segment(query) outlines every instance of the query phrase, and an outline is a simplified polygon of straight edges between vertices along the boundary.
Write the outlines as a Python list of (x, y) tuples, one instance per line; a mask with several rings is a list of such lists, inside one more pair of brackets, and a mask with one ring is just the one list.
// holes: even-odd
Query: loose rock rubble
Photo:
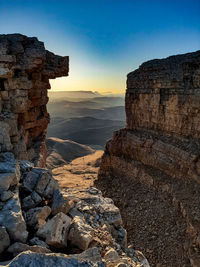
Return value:
[[(71, 189), (66, 189), (61, 192), (56, 181), (48, 170), (40, 168), (34, 167), (27, 162), (21, 161), (16, 161), (11, 153), (0, 153), (1, 159), (5, 159), (1, 163), (6, 165), (9, 164), (13, 166), (7, 170), (11, 172), (5, 173), (5, 167), (3, 170), (6, 175), (15, 174), (9, 180), (7, 188), (1, 188), (1, 193), (0, 228), (1, 247), (0, 245), (1, 259), (4, 260), (17, 256), (20, 252), (31, 251), (37, 254), (26, 253), (21, 255), (8, 266), (14, 266), (14, 261), (17, 266), (22, 258), (25, 260), (28, 256), (38, 258), (41, 263), (45, 256), (49, 262), (56, 256), (55, 252), (61, 251), (66, 254), (70, 251), (74, 253), (89, 250), (93, 248), (101, 255), (100, 259), (101, 265), (115, 266), (120, 263), (125, 266), (149, 266), (147, 261), (145, 265), (137, 259), (137, 253), (133, 251), (134, 257), (130, 257), (126, 255), (127, 241), (126, 232), (122, 225), (122, 221), (119, 209), (116, 207), (111, 199), (103, 197), (100, 191), (92, 187), (81, 190)], [(50, 254), (46, 256), (36, 253), (53, 253), (51, 258)], [(93, 264), (88, 263), (86, 266), (102, 266)], [(5, 178), (0, 175), (0, 180)], [(6, 199), (5, 195), (10, 195)]]

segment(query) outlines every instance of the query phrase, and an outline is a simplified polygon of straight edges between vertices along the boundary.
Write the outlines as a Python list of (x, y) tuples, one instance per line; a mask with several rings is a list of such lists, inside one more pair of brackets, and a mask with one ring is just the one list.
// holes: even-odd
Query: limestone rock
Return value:
[(15, 178), (15, 174), (13, 173), (4, 173), (0, 175), (0, 192), (2, 192), (7, 190), (11, 187), (10, 186)]
[(34, 189), (36, 185), (39, 178), (39, 174), (32, 171), (31, 171), (27, 173), (26, 173), (23, 178), (22, 183), (22, 185), (27, 191), (32, 192)]
[(15, 256), (21, 253), (22, 252), (26, 251), (30, 251), (40, 253), (47, 253), (52, 252), (48, 249), (40, 246), (34, 245), (35, 246), (30, 246), (26, 244), (18, 242), (17, 242), (13, 244), (8, 248), (8, 250), (7, 251)]
[[(168, 253), (167, 257), (169, 262), (163, 261), (163, 254), (158, 256), (157, 251), (152, 253), (152, 258), (157, 257), (162, 258), (163, 262), (160, 265), (187, 265), (187, 261), (192, 261), (193, 255), (197, 254), (193, 246), (198, 247), (198, 238), (200, 231), (199, 195), (200, 189), (200, 171), (199, 173), (200, 142), (200, 51), (195, 51), (197, 52), (174, 56), (163, 59), (156, 59), (144, 63), (136, 70), (128, 74), (127, 79), (127, 86), (125, 103), (126, 113), (126, 127), (118, 131), (114, 132), (112, 139), (107, 142), (101, 163), (99, 173), (99, 181), (106, 183), (109, 177), (121, 186), (125, 188), (126, 184), (134, 184), (142, 185), (150, 191), (167, 195), (165, 202), (167, 206), (179, 207), (177, 214), (179, 214), (177, 221), (182, 222), (184, 230), (188, 234), (187, 239), (188, 247), (183, 249), (182, 253), (175, 247), (174, 255), (172, 259), (171, 247), (163, 249), (163, 253)], [(123, 200), (118, 201), (125, 206), (129, 203), (124, 192)], [(137, 224), (143, 219), (142, 216), (134, 217), (134, 222)], [(156, 202), (152, 194), (152, 198), (148, 201), (154, 206)], [(149, 225), (144, 231), (151, 232), (152, 230)], [(129, 194), (135, 196), (134, 188)], [(147, 209), (147, 214), (150, 219), (152, 216)], [(182, 255), (183, 253), (186, 259), (182, 259)], [(171, 217), (171, 209), (168, 213)], [(179, 229), (183, 234), (183, 228)], [(171, 237), (174, 243), (177, 241)], [(144, 251), (146, 245), (144, 241)], [(153, 262), (154, 266), (158, 262)]]
[(117, 252), (112, 248), (110, 250), (106, 252), (104, 257), (105, 261), (109, 263), (110, 262), (118, 262), (120, 258)]
[(5, 153), (0, 153), (0, 192), (4, 191), (9, 189), (9, 187), (15, 185), (19, 182), (20, 178), (20, 173), (19, 166), (14, 157), (12, 153), (7, 152)]
[(44, 207), (33, 208), (29, 210), (25, 213), (25, 219), (28, 226), (36, 228), (36, 229), (42, 227), (46, 222), (47, 217), (50, 215), (51, 211), (50, 207), (46, 206), (42, 206)]
[[(68, 75), (69, 65), (69, 61), (68, 57), (63, 57), (57, 56), (45, 50), (44, 44), (35, 38), (31, 38), (18, 34), (0, 35), (0, 95), (0, 127), (1, 131), (0, 138), (0, 151), (12, 151), (18, 159), (33, 161), (38, 166), (45, 166), (46, 151), (45, 144), (46, 129), (49, 122), (49, 114), (47, 113), (46, 104), (48, 102), (47, 91), (50, 87), (49, 80), (58, 77)], [(20, 128), (20, 131), (15, 130)]]
[(39, 237), (35, 237), (33, 238), (29, 241), (30, 245), (33, 245), (31, 246), (35, 245), (46, 248), (49, 248), (47, 244), (43, 241), (38, 238)]
[(2, 253), (10, 244), (10, 239), (5, 227), (1, 226), (0, 227), (0, 253)]
[(59, 191), (61, 190), (55, 190), (54, 193), (53, 197), (53, 201), (51, 209), (52, 209), (52, 214), (54, 215), (60, 212), (64, 212), (62, 213), (67, 214), (70, 210), (70, 209), (74, 207), (74, 202), (71, 200), (63, 197), (63, 194)]
[(22, 200), (22, 208), (26, 210), (32, 208), (33, 208), (39, 204), (42, 200), (42, 199), (34, 190), (31, 194), (23, 199)]
[(51, 219), (46, 222), (48, 223), (44, 224), (41, 228), (39, 228), (36, 234), (39, 237), (43, 238), (48, 245), (53, 247), (58, 248), (66, 247), (67, 245), (67, 241), (68, 231), (70, 226), (71, 220), (68, 216), (61, 212), (60, 212)]
[(30, 266), (39, 267), (44, 266), (42, 267), (59, 266), (69, 266), (80, 267), (84, 266), (89, 267), (105, 267), (105, 265), (102, 261), (99, 253), (97, 248), (93, 248), (87, 250), (80, 254), (75, 254), (67, 256), (67, 255), (52, 253), (54, 254), (48, 254), (34, 253), (29, 251), (21, 254), (8, 264), (8, 267), (13, 267)]
[(37, 182), (37, 184), (35, 190), (40, 196), (44, 196), (45, 198), (49, 198), (53, 197), (54, 192), (57, 188), (58, 190), (58, 185), (57, 181), (53, 178), (50, 172), (44, 169), (41, 173)]
[(22, 212), (20, 203), (18, 190), (16, 190), (13, 197), (5, 203), (0, 213), (0, 225), (5, 227), (8, 232), (10, 237), (15, 241), (26, 242), (27, 237), (28, 233), (26, 229), (26, 224), (22, 215)]
[(72, 244), (79, 247), (80, 249), (85, 250), (87, 249), (93, 238), (92, 231), (93, 230), (81, 217), (75, 216), (72, 222), (72, 225), (71, 225), (69, 234), (68, 239), (70, 240)]
[(6, 201), (13, 197), (14, 195), (14, 193), (12, 191), (8, 190), (9, 191), (4, 191), (2, 192), (0, 197), (1, 201), (5, 202)]

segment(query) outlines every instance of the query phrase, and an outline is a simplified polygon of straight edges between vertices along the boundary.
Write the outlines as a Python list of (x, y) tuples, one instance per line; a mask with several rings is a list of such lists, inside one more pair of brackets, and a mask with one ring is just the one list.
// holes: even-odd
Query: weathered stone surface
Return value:
[(17, 242), (13, 244), (8, 248), (8, 250), (7, 251), (15, 256), (21, 253), (22, 252), (26, 251), (30, 251), (40, 253), (47, 253), (52, 252), (48, 249), (40, 246), (34, 245), (35, 246), (30, 246), (26, 244), (18, 242)]
[(31, 192), (33, 191), (36, 185), (39, 178), (39, 174), (32, 171), (29, 172), (25, 175), (24, 176), (22, 182), (23, 187), (28, 191)]
[(41, 173), (37, 182), (37, 184), (35, 190), (38, 194), (45, 197), (46, 198), (52, 198), (55, 190), (58, 189), (58, 184), (56, 180), (54, 179), (49, 171), (44, 169)]
[[(1, 131), (0, 144), (0, 151), (12, 151), (18, 159), (29, 160), (33, 162), (37, 165), (44, 166), (46, 154), (45, 143), (46, 128), (49, 122), (49, 116), (46, 107), (46, 103), (48, 102), (47, 91), (50, 87), (49, 80), (58, 77), (68, 75), (69, 63), (68, 57), (63, 57), (57, 56), (45, 50), (43, 43), (34, 38), (29, 38), (23, 35), (17, 34), (0, 35), (0, 127)], [(15, 130), (20, 128), (20, 132)]]
[(20, 178), (20, 173), (19, 166), (15, 159), (14, 160), (14, 155), (11, 153), (8, 152), (4, 153), (0, 153), (0, 192), (2, 192), (7, 190), (11, 187), (10, 186), (16, 185), (19, 182)]
[[(134, 184), (141, 184), (153, 191), (156, 190), (167, 193), (168, 197), (166, 204), (170, 201), (172, 206), (179, 207), (182, 217), (177, 219), (182, 220), (186, 227), (185, 231), (188, 235), (187, 247), (185, 244), (183, 251), (185, 259), (179, 258), (182, 262), (178, 264), (185, 265), (184, 261), (195, 259), (200, 265), (197, 254), (197, 250), (198, 244), (197, 240), (200, 233), (200, 218), (199, 207), (200, 177), (199, 167), (200, 145), (200, 51), (197, 52), (174, 56), (159, 60), (152, 60), (144, 63), (136, 70), (128, 74), (127, 79), (126, 102), (126, 127), (114, 133), (112, 139), (107, 142), (101, 164), (99, 174), (99, 180), (107, 182), (108, 177), (119, 179), (126, 187), (126, 181), (133, 181)], [(153, 251), (148, 256), (153, 256), (152, 265), (157, 264), (155, 258), (159, 253)], [(168, 255), (168, 265), (171, 265), (172, 260), (171, 255)], [(125, 194), (123, 204), (127, 205), (128, 201)], [(155, 199), (153, 198), (148, 200), (154, 205)], [(159, 255), (161, 259), (162, 264), (166, 264), (163, 259), (163, 256)], [(135, 192), (133, 191), (128, 193), (133, 195), (133, 201)], [(133, 222), (139, 222), (140, 218), (136, 218)], [(165, 251), (170, 251), (170, 248), (166, 248)], [(145, 231), (152, 231), (151, 227), (149, 229)], [(179, 230), (183, 233), (183, 228)]]
[(104, 267), (105, 265), (102, 261), (99, 253), (97, 248), (92, 248), (80, 254), (69, 255), (69, 256), (61, 254), (43, 254), (39, 253), (27, 252), (21, 254), (10, 263), (9, 262), (8, 267), (14, 267), (29, 266), (40, 267), (61, 266), (84, 267), (82, 266), (89, 267)]
[(0, 253), (2, 253), (10, 244), (10, 239), (5, 227), (1, 226), (0, 227)]
[(18, 190), (16, 190), (14, 195), (11, 199), (6, 202), (2, 209), (0, 213), (0, 225), (6, 227), (6, 229), (14, 241), (26, 242), (28, 234), (26, 230), (26, 224), (22, 215), (22, 212), (19, 197)]
[(0, 197), (1, 201), (5, 202), (6, 201), (13, 197), (14, 195), (14, 193), (12, 191), (8, 190), (9, 191), (4, 191), (2, 192)]
[(92, 232), (93, 231), (92, 227), (85, 222), (83, 218), (76, 216), (75, 216), (72, 222), (72, 226), (71, 224), (69, 235), (68, 238), (71, 242), (73, 244), (79, 247), (80, 249), (85, 250), (86, 250), (91, 242), (93, 237)]
[(43, 241), (38, 238), (39, 237), (35, 237), (29, 241), (30, 245), (33, 245), (31, 246), (35, 245), (46, 248), (49, 248), (47, 244)]
[(29, 210), (25, 213), (25, 219), (28, 226), (33, 227), (37, 229), (37, 228), (41, 228), (46, 222), (47, 217), (50, 215), (51, 211), (50, 207), (46, 206), (41, 207), (33, 208)]
[(34, 190), (31, 194), (23, 199), (22, 200), (22, 207), (24, 210), (33, 208), (39, 204), (42, 200), (42, 199)]
[(58, 190), (55, 190), (53, 197), (53, 201), (51, 209), (52, 209), (52, 214), (54, 215), (60, 212), (64, 212), (62, 213), (67, 214), (70, 210), (70, 209), (74, 207), (74, 202), (71, 200), (63, 197), (63, 195), (60, 191), (60, 190), (56, 189)]
[(51, 219), (46, 222), (48, 223), (44, 224), (41, 228), (39, 228), (36, 234), (39, 237), (43, 238), (47, 244), (53, 247), (58, 248), (66, 247), (67, 245), (67, 240), (68, 232), (71, 222), (71, 218), (64, 214), (65, 213), (60, 212)]

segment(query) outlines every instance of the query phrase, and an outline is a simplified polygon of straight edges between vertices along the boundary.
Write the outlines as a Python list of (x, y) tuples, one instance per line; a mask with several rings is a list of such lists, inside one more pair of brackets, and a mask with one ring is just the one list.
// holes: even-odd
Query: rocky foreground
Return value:
[[(7, 266), (29, 266), (30, 263), (33, 266), (52, 266), (56, 264), (60, 266), (86, 266), (149, 266), (147, 261), (141, 253), (127, 247), (127, 236), (126, 231), (123, 227), (120, 212), (111, 199), (103, 197), (100, 191), (93, 187), (82, 189), (66, 189), (61, 192), (56, 181), (48, 170), (35, 167), (30, 162), (24, 161), (16, 161), (12, 153), (9, 152), (0, 154), (0, 192), (1, 196), (0, 227), (0, 253), (1, 260), (8, 260), (20, 254), (17, 258), (10, 262)], [(66, 255), (56, 254), (59, 251)], [(72, 253), (74, 255), (65, 256)], [(21, 253), (25, 251), (29, 251), (26, 253)]]

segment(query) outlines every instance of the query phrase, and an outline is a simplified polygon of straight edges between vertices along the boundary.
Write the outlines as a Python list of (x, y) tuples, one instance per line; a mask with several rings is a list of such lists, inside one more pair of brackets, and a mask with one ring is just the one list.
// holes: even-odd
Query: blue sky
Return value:
[(17, 32), (30, 36), (37, 36), (39, 40), (44, 41), (46, 48), (57, 54), (70, 56), (70, 77), (57, 79), (51, 83), (54, 90), (91, 90), (123, 92), (125, 88), (126, 74), (136, 68), (144, 61), (155, 58), (161, 58), (174, 54), (178, 54), (193, 51), (200, 49), (200, 0), (82, 0), (40, 0), (0, 0), (0, 33), (13, 33)]

